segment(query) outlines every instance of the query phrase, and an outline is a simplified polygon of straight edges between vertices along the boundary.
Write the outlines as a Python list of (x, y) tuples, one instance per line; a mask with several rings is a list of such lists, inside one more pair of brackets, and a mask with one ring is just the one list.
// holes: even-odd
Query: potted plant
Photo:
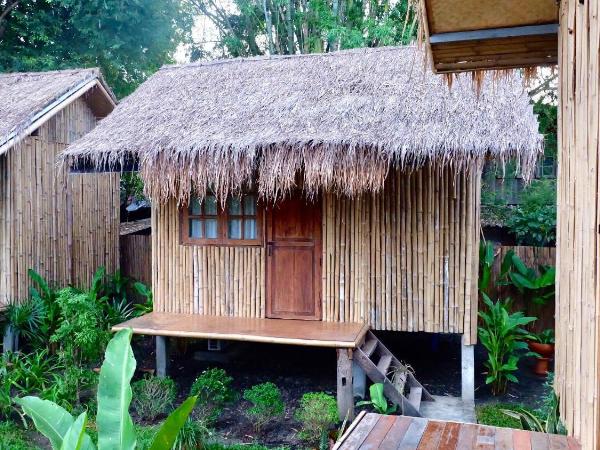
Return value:
[(534, 373), (542, 376), (546, 376), (549, 370), (549, 363), (553, 356), (555, 339), (553, 329), (547, 329), (537, 334), (531, 334), (528, 344), (530, 350), (538, 355), (536, 363), (534, 367)]

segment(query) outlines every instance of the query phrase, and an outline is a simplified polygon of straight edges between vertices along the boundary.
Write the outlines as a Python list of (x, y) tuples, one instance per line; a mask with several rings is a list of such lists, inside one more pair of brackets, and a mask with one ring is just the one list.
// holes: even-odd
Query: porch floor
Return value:
[(415, 449), (448, 450), (496, 449), (501, 450), (562, 449), (577, 450), (581, 448), (575, 439), (570, 437), (497, 427), (403, 416), (386, 416), (370, 413), (361, 413), (336, 445), (333, 450), (382, 449)]
[(301, 320), (247, 318), (152, 312), (143, 316), (129, 320), (113, 327), (113, 332), (126, 328), (131, 328), (135, 334), (204, 339), (215, 339), (322, 347), (345, 348), (355, 348), (360, 344), (369, 327), (362, 323), (341, 323)]

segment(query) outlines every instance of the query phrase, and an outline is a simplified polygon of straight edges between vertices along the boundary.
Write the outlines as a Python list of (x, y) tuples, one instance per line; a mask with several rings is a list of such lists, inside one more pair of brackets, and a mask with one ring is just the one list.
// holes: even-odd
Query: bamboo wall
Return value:
[(136, 235), (132, 234), (120, 236), (120, 270), (123, 275), (136, 281), (142, 282), (148, 286), (151, 286), (152, 278), (152, 251), (151, 247), (152, 243), (150, 235)]
[(600, 26), (598, 17), (600, 6), (598, 1), (563, 1), (561, 5), (559, 39), (559, 74), (560, 78), (558, 200), (557, 249), (556, 364), (556, 387), (561, 403), (561, 415), (570, 433), (579, 438), (583, 449), (600, 448), (599, 350), (600, 316), (600, 248), (599, 231), (600, 217), (599, 172), (600, 100), (599, 92), (600, 76)]
[[(414, 173), (390, 175), (385, 192), (351, 200), (325, 195), (323, 206), (323, 319), (330, 321), (368, 321), (375, 329), (392, 330), (466, 333), (468, 343), (476, 339), (478, 240), (480, 176), (456, 176), (448, 171), (425, 169)], [(174, 201), (153, 211), (153, 284), (157, 311), (237, 316), (265, 317), (265, 253), (263, 248), (247, 248), (179, 245), (179, 215)]]
[(0, 303), (22, 300), (28, 296), (30, 281), (27, 274), (28, 268), (33, 268), (55, 285), (64, 286), (70, 283), (85, 286), (89, 284), (92, 274), (98, 266), (105, 265), (110, 272), (118, 268), (119, 206), (119, 176), (114, 174), (82, 175), (69, 175), (57, 169), (56, 157), (67, 145), (93, 128), (96, 123), (96, 118), (83, 99), (79, 99), (57, 113), (33, 135), (26, 138), (0, 158), (0, 170), (3, 176), (0, 180), (0, 218), (2, 225), (0, 243)]

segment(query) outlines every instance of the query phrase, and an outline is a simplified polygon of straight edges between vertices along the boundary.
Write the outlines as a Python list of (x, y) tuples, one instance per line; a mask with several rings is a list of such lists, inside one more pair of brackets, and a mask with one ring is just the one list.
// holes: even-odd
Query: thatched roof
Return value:
[(325, 54), (226, 60), (165, 67), (148, 80), (95, 129), (65, 151), (67, 161), (103, 169), (137, 158), (150, 197), (161, 202), (173, 197), (185, 202), (191, 193), (202, 196), (209, 185), (221, 198), (255, 179), (262, 195), (271, 199), (284, 193), (298, 181), (298, 174), (303, 173), (303, 187), (309, 195), (325, 189), (348, 195), (380, 190), (390, 167), (410, 169), (426, 164), (453, 165), (458, 171), (489, 156), (499, 158), (516, 157), (521, 163), (525, 176), (529, 175), (542, 148), (542, 137), (521, 80), (516, 74), (495, 83), (484, 83), (479, 94), (468, 77), (457, 77), (450, 90), (442, 78), (434, 75), (425, 67), (422, 53), (414, 47), (363, 49)]
[(63, 104), (72, 100), (74, 96), (86, 95), (90, 90), (97, 90), (101, 84), (103, 91), (103, 100), (95, 99), (94, 105), (98, 110), (98, 115), (105, 115), (112, 110), (116, 102), (113, 95), (104, 83), (98, 69), (79, 69), (75, 70), (52, 71), (29, 73), (12, 73), (0, 74), (0, 154), (4, 153), (11, 146), (15, 145), (23, 136), (28, 134), (28, 128), (34, 124), (38, 127), (40, 122)]

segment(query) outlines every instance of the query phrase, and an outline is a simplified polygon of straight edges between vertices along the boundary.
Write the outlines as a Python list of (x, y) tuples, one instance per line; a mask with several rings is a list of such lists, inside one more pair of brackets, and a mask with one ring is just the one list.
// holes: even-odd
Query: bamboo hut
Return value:
[(103, 265), (111, 271), (118, 267), (119, 200), (119, 176), (115, 174), (101, 174), (92, 176), (68, 175), (65, 170), (57, 168), (57, 155), (71, 143), (92, 130), (116, 105), (115, 99), (97, 69), (32, 73), (0, 74), (0, 306), (28, 297), (30, 282), (27, 269), (32, 268), (54, 285), (63, 286), (70, 284), (86, 286), (97, 267)]
[[(480, 174), (484, 158), (516, 158), (525, 177), (529, 176), (543, 144), (529, 100), (517, 74), (474, 93), (471, 77), (458, 77), (451, 88), (422, 68), (423, 54), (413, 47), (354, 50), (328, 54), (226, 60), (165, 67), (148, 80), (97, 128), (65, 151), (62, 158), (78, 171), (139, 169), (152, 203), (152, 269), (155, 309), (154, 315), (129, 324), (136, 332), (167, 336), (207, 337), (345, 347), (360, 346), (366, 329), (463, 334), (466, 348), (476, 341)], [(350, 329), (350, 343), (315, 332), (326, 328), (334, 334)], [(276, 327), (267, 337), (251, 327)]]

